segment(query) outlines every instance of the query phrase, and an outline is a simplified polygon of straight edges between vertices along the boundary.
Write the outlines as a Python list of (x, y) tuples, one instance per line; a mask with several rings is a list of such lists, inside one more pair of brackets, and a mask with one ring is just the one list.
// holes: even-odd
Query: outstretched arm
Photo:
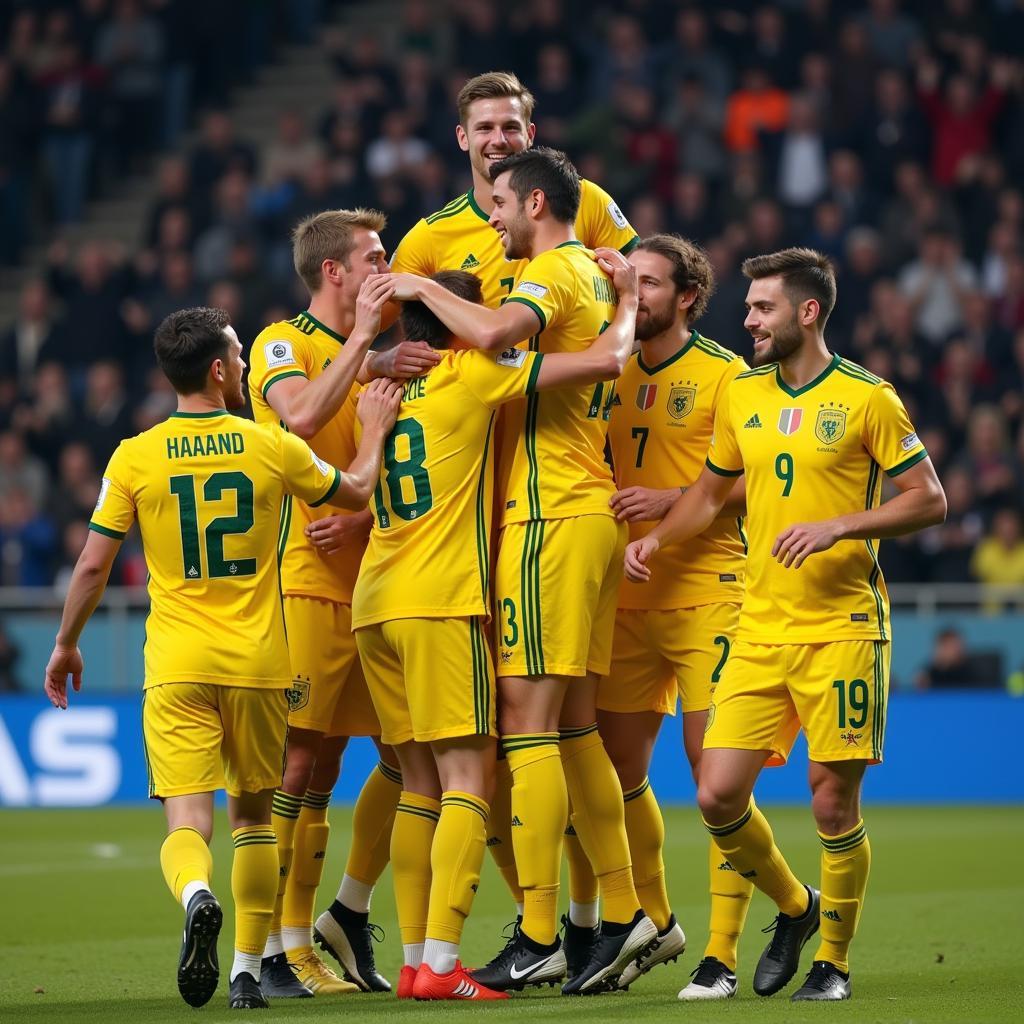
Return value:
[(64, 606), (61, 624), (45, 672), (44, 691), (55, 708), (67, 709), (67, 676), (71, 674), (74, 691), (81, 691), (83, 662), (78, 646), (79, 637), (104, 592), (114, 560), (123, 540), (90, 531), (84, 548), (74, 569)]

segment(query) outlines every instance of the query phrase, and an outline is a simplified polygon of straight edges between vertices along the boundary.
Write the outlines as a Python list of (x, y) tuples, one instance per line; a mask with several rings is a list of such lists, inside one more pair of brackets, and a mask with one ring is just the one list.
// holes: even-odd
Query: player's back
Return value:
[[(150, 614), (147, 623), (145, 686), (181, 681), (212, 682), (238, 686), (285, 686), (290, 676), (279, 597), (278, 538), (283, 498), (292, 467), (303, 461), (311, 469), (311, 454), (304, 443), (271, 426), (258, 425), (226, 413), (178, 413), (144, 433), (122, 442), (111, 460), (91, 527), (112, 536), (122, 536), (137, 517), (149, 571)], [(337, 485), (337, 473), (321, 463), (313, 472), (319, 487), (306, 477), (306, 496), (322, 491), (326, 499)]]
[[(501, 457), (501, 475), (506, 484), (503, 524), (590, 514), (611, 514), (608, 502), (615, 490), (610, 469), (603, 455), (608, 422), (615, 389), (614, 381), (581, 388), (568, 388), (531, 395), (527, 400), (507, 407)], [(593, 258), (593, 253), (574, 240), (540, 254), (531, 261), (508, 301), (525, 304), (537, 314), (541, 329), (526, 343), (531, 351), (572, 353), (585, 350), (613, 319), (617, 297), (612, 283)]]
[(400, 415), (385, 444), (381, 476), (372, 501), (374, 523), (353, 598), (353, 626), (406, 617), (454, 617), (486, 614), (488, 605), (488, 565), (493, 486), (493, 431), (497, 407), (511, 399), (528, 393), (534, 385), (540, 360), (521, 349), (497, 355), (471, 350), (448, 351), (428, 374), (405, 383)]
[[(496, 309), (513, 290), (529, 261), (525, 259), (506, 260), (499, 234), (488, 224), (488, 216), (479, 206), (471, 191), (452, 200), (440, 210), (418, 222), (407, 234), (397, 248), (391, 263), (395, 272), (408, 272), (429, 277), (441, 270), (458, 269), (470, 272), (482, 279), (483, 305)], [(637, 240), (637, 235), (610, 196), (594, 183), (583, 178), (581, 182), (581, 201), (575, 224), (575, 235), (589, 248), (605, 246), (628, 252)]]

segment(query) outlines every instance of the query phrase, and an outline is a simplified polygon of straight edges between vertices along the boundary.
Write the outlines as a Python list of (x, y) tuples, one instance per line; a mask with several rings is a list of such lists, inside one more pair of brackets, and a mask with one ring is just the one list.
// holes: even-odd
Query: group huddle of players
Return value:
[[(373, 962), (370, 895), (390, 861), (404, 958), (394, 993), (400, 998), (498, 1000), (525, 986), (561, 983), (565, 995), (613, 992), (684, 952), (686, 939), (669, 905), (662, 854), (665, 827), (646, 773), (662, 719), (682, 703), (684, 745), (709, 833), (710, 936), (682, 999), (724, 999), (736, 994), (737, 944), (755, 883), (779, 905), (774, 934), (752, 978), (759, 996), (780, 991), (798, 970), (801, 947), (820, 927), (821, 943), (798, 999), (849, 998), (848, 957), (871, 861), (858, 801), (863, 766), (881, 761), (888, 678), (889, 609), (872, 539), (917, 529), (944, 515), (944, 500), (926, 453), (891, 386), (825, 349), (822, 331), (836, 296), (829, 261), (806, 249), (748, 259), (747, 328), (754, 338), (754, 369), (694, 328), (715, 286), (706, 254), (677, 235), (638, 239), (612, 199), (555, 151), (533, 147), (532, 97), (513, 75), (499, 71), (469, 80), (459, 97), (458, 145), (469, 154), (474, 188), (410, 230), (388, 264), (376, 211), (325, 211), (303, 221), (292, 235), (296, 269), (312, 295), (307, 310), (262, 332), (250, 347), (248, 389), (257, 425), (222, 418), (244, 403), (242, 347), (220, 310), (182, 310), (157, 329), (156, 356), (180, 396), (177, 415), (118, 448), (109, 465), (47, 674), (47, 693), (66, 707), (66, 675), (82, 673), (76, 644), (125, 532), (138, 518), (151, 575), (143, 715), (151, 795), (163, 800), (169, 824), (160, 863), (187, 916), (177, 980), (185, 1001), (201, 1006), (216, 990), (221, 909), (209, 888), (213, 789), (227, 788), (234, 846), (235, 945), (228, 1004), (251, 1009), (277, 999), (392, 990)], [(821, 892), (792, 875), (750, 793), (761, 766), (785, 761), (800, 727), (808, 736), (813, 804), (823, 849)], [(373, 736), (381, 755), (356, 804), (351, 848), (336, 899), (313, 921), (329, 832), (328, 807), (348, 737)], [(486, 966), (463, 968), (458, 945), (478, 886), (485, 849), (490, 849), (517, 906), (514, 933)], [(385, 352), (369, 346), (398, 314), (405, 340)], [(562, 851), (569, 859), (569, 905), (559, 924)], [(880, 508), (882, 470), (900, 493)], [(314, 942), (340, 964), (340, 978), (314, 950)]]

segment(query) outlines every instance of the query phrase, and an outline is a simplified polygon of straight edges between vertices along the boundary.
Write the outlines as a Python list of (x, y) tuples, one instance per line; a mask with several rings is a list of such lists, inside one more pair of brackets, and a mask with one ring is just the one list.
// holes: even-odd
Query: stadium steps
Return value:
[[(59, 232), (52, 231), (29, 247), (19, 267), (0, 270), (0, 329), (6, 328), (16, 315), (18, 294), (25, 281), (46, 271), (46, 252), (57, 238), (66, 240), (74, 251), (82, 242), (90, 240), (109, 241), (131, 252), (139, 245), (149, 204), (155, 192), (155, 175), (151, 173), (119, 180), (108, 195), (89, 202), (84, 220)], [(327, 104), (334, 74), (319, 45), (301, 46), (288, 44), (280, 49), (276, 63), (261, 69), (254, 83), (238, 88), (233, 96), (232, 117), (239, 137), (257, 145), (273, 137), (278, 113), (289, 107), (316, 112)], [(186, 153), (195, 142), (198, 133), (191, 131), (181, 138), (177, 150)]]

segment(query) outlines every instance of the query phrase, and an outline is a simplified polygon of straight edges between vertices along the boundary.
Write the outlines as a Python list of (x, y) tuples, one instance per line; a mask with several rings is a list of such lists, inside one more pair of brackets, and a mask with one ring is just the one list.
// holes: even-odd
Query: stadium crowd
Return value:
[[(1024, 582), (1024, 145), (1024, 3), (1017, 0), (723, 2), (529, 0), (510, 8), (491, 0), (405, 0), (392, 41), (317, 26), (335, 4), (301, 0), (238, 4), (225, 0), (57, 0), (10, 6), (0, 22), (0, 261), (16, 263), (28, 240), (53, 236), (45, 269), (24, 286), (16, 321), (0, 330), (0, 584), (60, 586), (81, 550), (104, 462), (119, 439), (153, 425), (174, 409), (174, 397), (151, 355), (152, 330), (171, 310), (205, 303), (226, 308), (246, 345), (269, 322), (294, 315), (307, 300), (291, 266), (289, 230), (300, 217), (327, 207), (374, 206), (388, 215), (385, 243), (392, 248), (411, 225), (468, 187), (466, 159), (454, 144), (455, 94), (469, 75), (496, 68), (513, 68), (536, 94), (538, 141), (567, 150), (583, 174), (611, 192), (639, 234), (676, 230), (707, 248), (719, 282), (700, 331), (746, 356), (751, 348), (742, 326), (744, 256), (804, 244), (829, 253), (839, 269), (839, 301), (827, 332), (832, 347), (898, 387), (945, 484), (950, 508), (946, 524), (880, 548), (889, 582)], [(266, 139), (237, 138), (230, 115), (231, 84), (254, 75), (283, 35), (300, 42), (319, 37), (337, 78), (319, 110), (284, 110)], [(78, 220), (90, 195), (114, 192), (119, 174), (152, 165), (157, 189), (133, 252), (93, 241), (72, 253), (59, 228)], [(112, 582), (142, 583), (146, 571), (138, 548), (127, 545)], [(195, 122), (198, 138), (184, 147), (181, 134)]]

